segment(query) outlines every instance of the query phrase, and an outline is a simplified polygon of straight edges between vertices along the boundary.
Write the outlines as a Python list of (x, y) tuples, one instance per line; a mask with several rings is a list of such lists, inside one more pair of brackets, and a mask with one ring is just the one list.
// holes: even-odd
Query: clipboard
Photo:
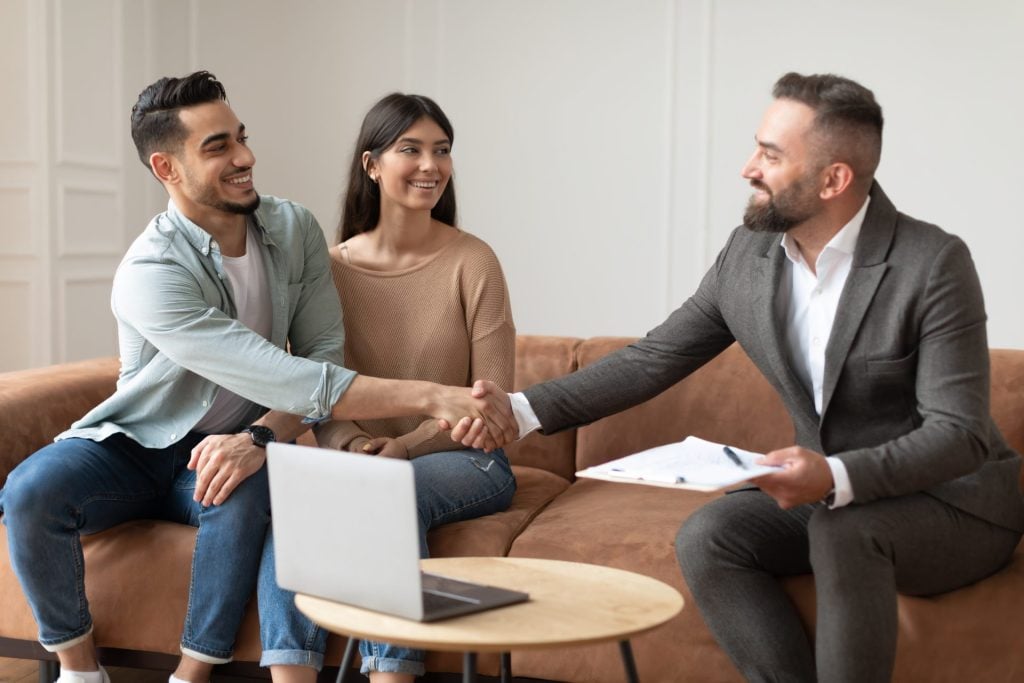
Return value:
[(682, 441), (649, 449), (576, 472), (577, 477), (699, 491), (716, 491), (736, 485), (757, 477), (778, 471), (782, 467), (756, 464), (756, 460), (761, 454), (690, 436)]

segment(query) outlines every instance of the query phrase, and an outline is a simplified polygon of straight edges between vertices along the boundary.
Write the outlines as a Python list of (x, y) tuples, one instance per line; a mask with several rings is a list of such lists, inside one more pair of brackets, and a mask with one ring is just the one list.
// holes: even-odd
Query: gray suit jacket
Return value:
[(647, 400), (681, 380), (737, 340), (778, 392), (794, 420), (797, 445), (840, 458), (849, 472), (856, 503), (924, 491), (960, 509), (1007, 528), (1024, 532), (1024, 500), (1019, 489), (1020, 458), (1006, 443), (991, 418), (989, 408), (989, 355), (983, 297), (973, 262), (963, 241), (935, 227), (899, 213), (876, 183), (826, 350), (822, 415), (817, 414), (810, 394), (790, 367), (774, 305), (785, 259), (778, 234), (755, 233), (743, 227), (736, 228), (694, 295), (643, 339), (572, 375), (528, 388), (525, 393), (546, 434), (585, 424)]

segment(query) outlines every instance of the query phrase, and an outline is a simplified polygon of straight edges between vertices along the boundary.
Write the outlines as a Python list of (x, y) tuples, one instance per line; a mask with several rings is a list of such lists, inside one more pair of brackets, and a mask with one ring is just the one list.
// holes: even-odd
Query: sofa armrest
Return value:
[(20, 462), (46, 444), (89, 410), (114, 392), (120, 364), (117, 358), (103, 358), (0, 374), (0, 433), (3, 443), (0, 453), (0, 487), (5, 481), (10, 471)]

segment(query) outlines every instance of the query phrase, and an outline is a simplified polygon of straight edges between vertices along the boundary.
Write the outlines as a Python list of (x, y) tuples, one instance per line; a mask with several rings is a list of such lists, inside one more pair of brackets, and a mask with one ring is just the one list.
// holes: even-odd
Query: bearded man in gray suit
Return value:
[[(756, 149), (741, 173), (755, 189), (743, 218), (693, 296), (643, 339), (574, 374), (513, 394), (509, 405), (524, 435), (538, 427), (548, 434), (594, 421), (658, 395), (737, 341), (780, 394), (795, 424), (796, 445), (766, 454), (763, 462), (783, 468), (705, 506), (683, 525), (675, 544), (685, 579), (710, 630), (748, 681), (886, 681), (893, 670), (897, 631), (896, 591), (922, 596), (952, 590), (992, 574), (1007, 563), (1024, 532), (1024, 501), (1018, 488), (1020, 457), (1007, 446), (989, 413), (989, 359), (981, 288), (968, 249), (959, 238), (898, 212), (874, 179), (881, 151), (882, 113), (871, 91), (845, 77), (788, 73), (778, 81), (756, 137)], [(814, 573), (817, 598), (817, 631), (813, 648), (777, 577)], [(461, 427), (452, 436), (473, 443), (480, 428)], [(478, 395), (500, 391), (486, 381), (474, 388)]]

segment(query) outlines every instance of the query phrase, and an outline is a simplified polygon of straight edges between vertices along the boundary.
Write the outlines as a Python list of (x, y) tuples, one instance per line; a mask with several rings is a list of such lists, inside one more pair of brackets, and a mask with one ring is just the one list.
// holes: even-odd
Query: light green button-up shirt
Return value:
[(338, 297), (331, 275), (326, 243), (316, 219), (302, 205), (265, 195), (253, 218), (261, 236), (260, 242), (271, 299), (273, 322), (269, 341), (236, 320), (236, 308), (217, 242), (169, 202), (167, 211), (155, 217), (126, 253), (115, 275), (111, 301), (118, 326), (121, 367), (116, 392), (58, 437), (99, 440), (121, 432), (148, 448), (162, 448), (181, 440), (209, 409), (220, 385), (254, 403), (244, 425), (270, 409), (301, 415), (311, 422), (326, 419), (357, 373), (342, 367), (344, 334)]

